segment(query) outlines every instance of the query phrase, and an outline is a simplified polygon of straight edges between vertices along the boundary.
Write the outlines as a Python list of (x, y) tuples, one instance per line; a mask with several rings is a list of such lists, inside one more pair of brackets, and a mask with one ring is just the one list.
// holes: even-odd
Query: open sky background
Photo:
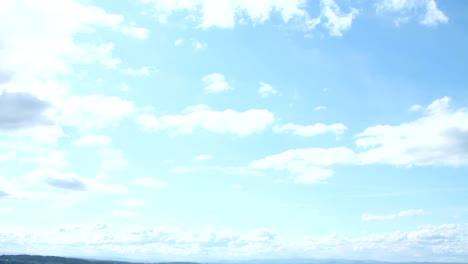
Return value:
[(395, 260), (468, 261), (468, 33), (468, 1), (405, 0), (121, 0), (0, 0), (0, 253), (19, 253), (143, 260), (199, 260), (308, 257)]

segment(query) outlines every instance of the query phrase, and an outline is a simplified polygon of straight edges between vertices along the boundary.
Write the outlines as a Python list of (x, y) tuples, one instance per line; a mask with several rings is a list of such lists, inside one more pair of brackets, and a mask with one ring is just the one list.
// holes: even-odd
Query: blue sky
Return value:
[(93, 0), (0, 1), (0, 23), (0, 50), (0, 253), (20, 253), (142, 260), (233, 260), (257, 258), (341, 258), (409, 261), (468, 261), (468, 169), (468, 77), (466, 68), (468, 40), (466, 33), (468, 5), (461, 1), (410, 0), (340, 1), (269, 0), (259, 1), (227, 0), (142, 0), (113, 2)]

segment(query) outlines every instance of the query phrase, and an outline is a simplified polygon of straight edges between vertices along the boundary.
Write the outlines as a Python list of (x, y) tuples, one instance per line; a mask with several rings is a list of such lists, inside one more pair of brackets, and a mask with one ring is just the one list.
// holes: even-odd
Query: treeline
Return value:
[[(0, 264), (144, 264), (142, 263), (138, 263), (115, 261), (88, 260), (84, 259), (72, 258), (49, 256), (16, 255), (0, 255)], [(191, 262), (169, 262), (172, 264), (198, 264)], [(157, 263), (160, 264), (169, 264), (169, 263)]]

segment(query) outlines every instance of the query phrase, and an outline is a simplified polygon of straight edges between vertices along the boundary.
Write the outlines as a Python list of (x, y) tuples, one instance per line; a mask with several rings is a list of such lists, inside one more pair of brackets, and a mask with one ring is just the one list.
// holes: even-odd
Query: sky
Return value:
[(113, 0), (0, 0), (0, 196), (0, 254), (17, 253), (156, 261), (165, 260), (211, 261), (268, 258), (333, 258), (405, 261), (468, 261), (468, 51), (468, 4), (464, 1), (421, 0)]

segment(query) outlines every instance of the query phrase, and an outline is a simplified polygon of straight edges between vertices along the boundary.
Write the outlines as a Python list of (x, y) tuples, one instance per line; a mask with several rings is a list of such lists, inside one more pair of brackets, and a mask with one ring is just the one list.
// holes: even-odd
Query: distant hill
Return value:
[(0, 264), (462, 264), (464, 263), (432, 262), (388, 262), (368, 260), (357, 260), (335, 259), (301, 259), (297, 258), (293, 259), (257, 259), (241, 261), (231, 261), (199, 262), (155, 262), (151, 263), (147, 262), (133, 262), (121, 261), (99, 260), (73, 258), (50, 256), (24, 255), (0, 255)]
[[(115, 261), (95, 260), (86, 259), (72, 258), (61, 257), (49, 256), (25, 255), (0, 255), (0, 264), (139, 264), (134, 262)], [(160, 262), (157, 264), (199, 264), (194, 262)]]

